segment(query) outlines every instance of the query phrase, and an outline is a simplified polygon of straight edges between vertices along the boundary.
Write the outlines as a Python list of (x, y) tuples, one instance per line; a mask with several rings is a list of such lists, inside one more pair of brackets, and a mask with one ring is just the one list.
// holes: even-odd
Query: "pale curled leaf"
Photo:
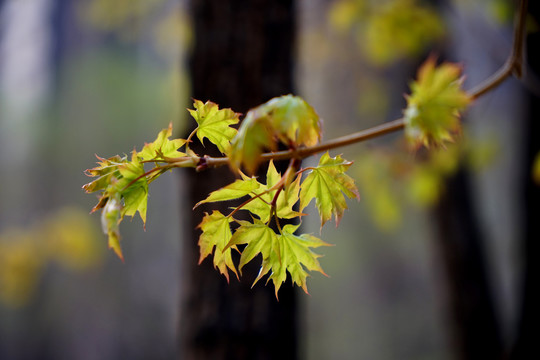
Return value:
[(229, 154), (230, 164), (235, 171), (242, 166), (252, 175), (259, 165), (261, 153), (266, 150), (274, 151), (277, 147), (277, 139), (288, 147), (309, 146), (315, 145), (320, 140), (321, 134), (321, 120), (312, 107), (305, 101), (298, 96), (287, 95), (272, 99), (248, 112), (239, 129), (238, 133), (231, 143), (231, 148)]
[(108, 237), (108, 245), (110, 249), (112, 249), (123, 262), (124, 260), (120, 244), (119, 222), (121, 221), (122, 204), (121, 203), (120, 197), (121, 196), (117, 195), (108, 199), (108, 200), (102, 211), (101, 220), (102, 227), (103, 231)]

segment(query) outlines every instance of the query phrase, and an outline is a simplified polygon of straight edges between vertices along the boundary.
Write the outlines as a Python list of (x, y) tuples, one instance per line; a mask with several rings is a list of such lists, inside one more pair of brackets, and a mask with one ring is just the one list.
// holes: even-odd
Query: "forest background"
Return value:
[[(110, 2), (104, 1), (0, 1), (0, 280), (0, 359), (171, 359), (178, 353), (177, 331), (183, 319), (178, 306), (185, 293), (181, 270), (182, 236), (187, 225), (181, 220), (194, 204), (187, 204), (182, 171), (163, 176), (151, 190), (147, 228), (144, 233), (138, 220), (123, 225), (125, 264), (107, 252), (98, 217), (87, 215), (95, 200), (79, 189), (87, 180), (82, 171), (95, 163), (94, 153), (105, 156), (124, 153), (153, 139), (158, 131), (172, 122), (176, 131), (188, 131), (192, 125), (184, 108), (191, 107), (190, 75), (185, 62), (195, 42), (187, 3), (167, 0)], [(466, 114), (467, 152), (458, 156), (453, 148), (425, 161), (422, 153), (410, 153), (400, 143), (401, 133), (337, 151), (355, 162), (350, 173), (356, 180), (363, 200), (351, 203), (338, 229), (326, 225), (320, 236), (336, 246), (326, 249), (321, 262), (330, 279), (316, 274), (308, 280), (310, 295), (297, 294), (299, 357), (310, 359), (396, 359), (449, 359), (461, 352), (451, 309), (452, 289), (448, 284), (437, 211), (449, 187), (446, 177), (464, 174), (475, 229), (480, 233), (480, 266), (484, 269), (502, 348), (511, 347), (519, 331), (524, 263), (521, 255), (524, 226), (523, 174), (530, 174), (523, 145), (527, 135), (528, 91), (538, 92), (533, 73), (523, 85), (512, 79), (480, 100)], [(429, 4), (406, 0), (377, 2), (373, 1), (297, 1), (296, 12), (297, 26), (294, 69), (297, 92), (307, 100), (324, 120), (324, 139), (329, 139), (400, 117), (416, 69), (430, 54), (463, 64), (466, 90), (488, 77), (504, 62), (511, 48), (513, 3), (499, 0), (433, 2)], [(306, 218), (303, 225), (308, 232), (319, 233), (319, 224)], [(396, 162), (407, 169), (394, 178), (395, 153), (402, 157)], [(534, 35), (538, 25), (531, 19), (529, 30)]]

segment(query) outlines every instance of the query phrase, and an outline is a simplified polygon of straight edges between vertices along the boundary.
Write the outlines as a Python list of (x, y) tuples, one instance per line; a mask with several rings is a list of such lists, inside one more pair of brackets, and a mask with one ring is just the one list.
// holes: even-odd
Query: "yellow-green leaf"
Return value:
[(141, 159), (145, 161), (156, 159), (172, 158), (176, 158), (186, 156), (186, 154), (178, 151), (187, 141), (183, 139), (175, 139), (171, 140), (169, 139), (172, 134), (172, 123), (170, 123), (168, 128), (161, 131), (154, 142), (145, 144), (142, 150), (137, 154)]
[(237, 248), (234, 246), (227, 246), (231, 239), (232, 235), (229, 223), (232, 221), (232, 218), (226, 217), (218, 211), (213, 211), (212, 214), (206, 214), (199, 226), (202, 231), (198, 244), (200, 249), (200, 253), (199, 264), (209, 255), (213, 252), (214, 254), (213, 261), (214, 265), (226, 278), (229, 282), (229, 277), (228, 268), (238, 277), (238, 275), (231, 256), (231, 250)]
[(196, 207), (201, 204), (211, 202), (224, 201), (237, 199), (245, 196), (251, 193), (262, 185), (253, 177), (247, 177), (244, 179), (238, 179), (233, 183), (226, 186), (218, 190), (212, 192), (206, 199), (199, 202), (194, 206)]
[(133, 217), (138, 212), (144, 223), (146, 222), (147, 203), (148, 191), (148, 182), (146, 177), (144, 176), (145, 172), (143, 165), (138, 159), (137, 152), (133, 153), (132, 161), (118, 167), (122, 177), (116, 185), (116, 189), (121, 195), (124, 201), (124, 205), (122, 211), (122, 216), (126, 215)]
[[(277, 242), (278, 238), (274, 231), (261, 221), (255, 220), (253, 224), (245, 221), (238, 221), (241, 225), (235, 232), (227, 246), (229, 247), (243, 244), (247, 244), (247, 245), (242, 252), (239, 265), (240, 272), (244, 266), (260, 253), (263, 259), (263, 263), (268, 262), (272, 251), (276, 251), (279, 257), (279, 246)], [(256, 282), (260, 277), (259, 277), (254, 281)]]
[(198, 124), (198, 127), (196, 131), (197, 136), (202, 143), (204, 138), (206, 138), (215, 145), (223, 153), (227, 152), (232, 138), (237, 134), (237, 130), (229, 126), (239, 123), (239, 114), (234, 112), (230, 108), (223, 109), (219, 109), (218, 105), (210, 101), (204, 103), (196, 99), (193, 105), (195, 110), (187, 109)]
[(102, 158), (96, 155), (99, 161), (97, 167), (85, 170), (85, 174), (90, 177), (96, 177), (98, 178), (89, 183), (83, 185), (83, 189), (88, 193), (106, 189), (109, 184), (111, 177), (114, 176), (118, 177), (118, 166), (123, 164), (127, 161), (125, 157), (123, 158), (117, 155), (108, 159)]
[(454, 134), (461, 132), (460, 113), (467, 108), (472, 99), (461, 87), (462, 83), (461, 68), (457, 64), (445, 63), (436, 67), (434, 58), (429, 58), (422, 66), (418, 73), (418, 79), (411, 84), (411, 95), (407, 97), (408, 106), (404, 112), (405, 126), (405, 134), (411, 144), (416, 147), (420, 146), (441, 145), (448, 141), (453, 141)]
[[(266, 179), (266, 185), (261, 184), (259, 189), (250, 196), (254, 197), (263, 192), (267, 192), (256, 199), (245, 205), (242, 209), (247, 210), (258, 216), (263, 223), (268, 223), (272, 214), (272, 210), (271, 203), (276, 195), (277, 189), (269, 191), (271, 189), (281, 180), (281, 175), (276, 169), (273, 162), (270, 161), (267, 172)], [(292, 209), (299, 199), (300, 181), (300, 177), (297, 177), (297, 179), (283, 189), (278, 195), (276, 203), (276, 212), (278, 217), (284, 219), (289, 219), (300, 216), (300, 214)]]
[(278, 237), (279, 251), (279, 256), (277, 256), (278, 252), (274, 251), (268, 262), (263, 264), (259, 277), (264, 276), (268, 271), (272, 270), (271, 274), (269, 278), (274, 284), (276, 297), (283, 282), (286, 280), (287, 272), (291, 275), (292, 281), (308, 293), (307, 285), (306, 281), (310, 271), (317, 271), (327, 276), (323, 270), (318, 260), (322, 256), (313, 252), (311, 249), (323, 246), (330, 246), (330, 244), (326, 243), (318, 238), (308, 234), (295, 235), (294, 233), (300, 225), (294, 225), (288, 224), (283, 227), (282, 232)]
[(350, 198), (357, 198), (359, 201), (359, 194), (352, 178), (344, 173), (349, 168), (352, 163), (343, 159), (338, 155), (332, 159), (327, 152), (320, 159), (318, 167), (313, 168), (301, 185), (300, 196), (300, 208), (301, 212), (314, 198), (321, 218), (321, 228), (334, 215), (337, 227), (347, 206), (344, 195)]

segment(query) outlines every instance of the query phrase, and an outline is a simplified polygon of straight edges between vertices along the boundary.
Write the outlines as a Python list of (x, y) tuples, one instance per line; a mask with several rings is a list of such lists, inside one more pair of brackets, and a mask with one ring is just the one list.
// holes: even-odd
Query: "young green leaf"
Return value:
[(300, 196), (300, 212), (310, 203), (312, 199), (316, 199), (316, 206), (319, 212), (321, 220), (321, 228), (334, 215), (337, 227), (347, 206), (344, 195), (350, 198), (357, 198), (359, 201), (359, 194), (352, 178), (344, 173), (349, 168), (352, 163), (343, 159), (339, 155), (332, 159), (327, 152), (321, 156), (318, 167), (313, 168), (301, 185)]
[[(272, 161), (270, 161), (267, 172), (266, 181), (266, 185), (260, 184), (260, 188), (250, 196), (254, 197), (263, 192), (265, 193), (249, 203), (243, 206), (242, 209), (247, 210), (258, 216), (263, 223), (268, 223), (272, 215), (272, 208), (271, 204), (276, 194), (277, 189), (271, 190), (281, 179), (281, 175), (276, 169)], [(278, 217), (284, 219), (291, 219), (301, 214), (293, 210), (293, 207), (299, 199), (300, 181), (300, 176), (297, 179), (282, 190), (279, 194), (277, 198), (275, 210)]]
[(248, 244), (247, 245), (242, 252), (239, 265), (239, 270), (241, 273), (243, 266), (249, 262), (260, 253), (262, 256), (263, 263), (268, 262), (272, 252), (275, 251), (279, 255), (279, 248), (277, 235), (272, 229), (262, 222), (255, 219), (253, 223), (245, 221), (238, 221), (241, 225), (235, 232), (227, 246), (228, 247), (244, 244)]
[(223, 109), (219, 109), (217, 104), (209, 101), (205, 103), (196, 99), (193, 105), (195, 110), (187, 109), (198, 124), (198, 127), (196, 131), (197, 136), (202, 143), (204, 138), (206, 138), (219, 148), (219, 150), (223, 153), (227, 152), (232, 138), (237, 134), (237, 130), (229, 126), (239, 123), (239, 114), (234, 112), (230, 108)]
[(459, 117), (461, 112), (467, 108), (471, 101), (470, 97), (461, 87), (463, 79), (461, 75), (461, 68), (455, 64), (445, 63), (437, 67), (435, 65), (435, 60), (432, 56), (422, 66), (419, 70), (417, 80), (411, 84), (411, 95), (407, 97), (408, 105), (404, 112), (405, 126), (405, 134), (409, 141), (414, 147), (436, 145), (442, 145), (448, 141), (453, 141), (453, 134), (460, 132), (461, 128)]
[(186, 154), (178, 151), (187, 141), (183, 139), (175, 139), (171, 140), (169, 139), (172, 134), (172, 123), (170, 123), (168, 128), (161, 131), (154, 142), (150, 143), (146, 143), (142, 150), (138, 154), (142, 161), (156, 160), (168, 158), (176, 158), (186, 156)]
[(273, 151), (277, 148), (275, 141), (275, 137), (289, 147), (297, 147), (302, 145), (309, 146), (315, 145), (320, 139), (321, 133), (321, 120), (312, 107), (300, 97), (289, 95), (271, 99), (266, 103), (250, 110), (247, 114), (240, 127), (237, 135), (232, 141), (229, 156), (231, 166), (236, 169), (242, 166), (250, 173), (254, 173), (258, 167), (260, 154), (266, 149)]
[(114, 176), (118, 177), (118, 166), (126, 162), (127, 161), (125, 157), (123, 158), (117, 155), (108, 159), (102, 158), (96, 155), (99, 161), (98, 166), (90, 169), (85, 170), (85, 174), (90, 177), (96, 177), (98, 178), (89, 183), (85, 184), (82, 188), (88, 193), (106, 189), (110, 182), (111, 177)]
[(118, 182), (116, 186), (117, 191), (120, 193), (124, 201), (124, 205), (122, 211), (122, 217), (125, 215), (133, 217), (138, 212), (144, 224), (146, 221), (147, 203), (148, 191), (148, 182), (146, 177), (144, 176), (145, 172), (143, 165), (139, 160), (136, 152), (134, 150), (132, 158), (132, 161), (118, 167), (122, 177)]
[(196, 204), (194, 208), (195, 208), (204, 203), (222, 201), (232, 200), (240, 198), (245, 196), (249, 194), (258, 189), (262, 185), (253, 177), (246, 177), (243, 179), (238, 179), (233, 183), (226, 186), (218, 190), (212, 192), (206, 199), (201, 201)]
[(308, 271), (317, 271), (326, 276), (318, 260), (320, 256), (310, 249), (330, 245), (311, 235), (307, 234), (295, 235), (294, 232), (298, 229), (299, 225), (294, 225), (288, 224), (283, 227), (281, 234), (277, 236), (277, 248), (275, 245), (272, 251), (268, 257), (263, 256), (263, 260), (260, 272), (255, 282), (271, 271), (268, 281), (271, 280), (274, 284), (276, 297), (281, 286), (285, 281), (287, 276), (287, 272), (290, 273), (292, 280), (308, 294), (306, 279), (309, 275)]
[(234, 246), (227, 246), (231, 239), (232, 235), (229, 223), (234, 219), (226, 217), (218, 211), (214, 210), (211, 215), (206, 214), (198, 227), (203, 230), (198, 243), (200, 251), (199, 265), (209, 254), (214, 253), (213, 261), (214, 265), (226, 278), (229, 282), (229, 274), (227, 268), (230, 269), (238, 278), (238, 275), (231, 256), (231, 250), (237, 248)]

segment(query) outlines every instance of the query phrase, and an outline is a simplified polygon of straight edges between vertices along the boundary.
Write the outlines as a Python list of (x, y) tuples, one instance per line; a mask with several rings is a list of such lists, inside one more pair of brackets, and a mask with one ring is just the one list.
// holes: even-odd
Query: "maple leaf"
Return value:
[(234, 219), (226, 217), (218, 211), (214, 210), (210, 215), (206, 213), (202, 221), (198, 226), (202, 231), (198, 244), (200, 249), (199, 265), (209, 254), (214, 253), (213, 261), (214, 265), (226, 278), (229, 282), (229, 274), (227, 269), (229, 269), (239, 278), (231, 256), (231, 250), (237, 248), (234, 246), (227, 246), (231, 239), (232, 235), (229, 223)]
[(122, 209), (122, 217), (125, 215), (133, 217), (138, 212), (144, 224), (146, 221), (147, 204), (148, 190), (148, 182), (146, 177), (144, 176), (145, 172), (143, 165), (139, 160), (137, 154), (134, 150), (132, 157), (132, 161), (119, 166), (119, 171), (122, 177), (118, 181), (115, 186), (116, 190), (121, 196), (124, 201), (124, 205)]
[(170, 123), (168, 128), (161, 131), (153, 143), (146, 143), (142, 150), (137, 154), (141, 159), (145, 161), (157, 159), (176, 158), (186, 156), (186, 154), (178, 151), (187, 141), (183, 139), (175, 139), (171, 140), (169, 139), (172, 135), (172, 123)]
[(239, 269), (260, 253), (262, 257), (261, 269), (253, 285), (271, 271), (268, 281), (272, 280), (275, 288), (276, 298), (282, 283), (286, 280), (287, 272), (291, 275), (292, 280), (307, 293), (306, 279), (309, 275), (308, 271), (317, 271), (326, 276), (318, 260), (321, 255), (315, 253), (310, 249), (330, 245), (311, 235), (307, 234), (295, 235), (294, 232), (298, 229), (299, 225), (286, 224), (279, 235), (263, 223), (257, 220), (252, 224), (244, 221), (237, 230), (228, 245), (248, 244), (242, 252)]
[(441, 145), (448, 141), (453, 141), (453, 134), (461, 132), (461, 126), (459, 118), (461, 111), (465, 110), (472, 100), (468, 94), (460, 88), (464, 79), (461, 76), (461, 67), (455, 64), (445, 63), (437, 67), (435, 65), (435, 58), (431, 57), (419, 69), (417, 80), (411, 84), (411, 95), (407, 97), (408, 105), (404, 112), (405, 128), (405, 134), (411, 144), (415, 147), (419, 146)]
[[(262, 221), (255, 219), (253, 223), (245, 221), (237, 221), (241, 226), (236, 230), (226, 247), (227, 248), (237, 245), (246, 244), (248, 245), (243, 249), (240, 260), (239, 267), (240, 272), (244, 265), (249, 262), (260, 253), (263, 259), (263, 264), (268, 262), (273, 251), (277, 252), (279, 258), (279, 246), (277, 243), (278, 239), (276, 233)], [(255, 280), (254, 284), (257, 282), (260, 277)]]
[[(272, 208), (271, 204), (278, 190), (277, 189), (271, 190), (281, 179), (281, 175), (276, 169), (273, 161), (270, 161), (267, 172), (266, 179), (266, 185), (261, 184), (256, 193), (251, 194), (252, 197), (258, 196), (258, 198), (243, 206), (242, 209), (247, 210), (258, 216), (263, 223), (268, 223), (272, 215)], [(277, 217), (284, 219), (291, 219), (301, 214), (293, 210), (293, 207), (299, 199), (300, 181), (300, 176), (297, 179), (283, 189), (278, 195), (275, 209)], [(265, 193), (259, 196), (263, 192)]]
[(290, 273), (292, 280), (308, 294), (306, 280), (309, 275), (308, 271), (317, 271), (327, 276), (317, 259), (322, 256), (315, 253), (310, 249), (322, 246), (331, 246), (331, 245), (314, 236), (307, 234), (295, 235), (294, 232), (298, 229), (299, 225), (286, 224), (283, 228), (278, 240), (280, 247), (279, 253), (280, 255), (280, 262), (274, 264), (272, 273), (269, 278), (273, 281), (275, 288), (276, 296), (281, 285), (286, 279), (286, 271)]
[(344, 173), (349, 167), (353, 163), (342, 159), (340, 155), (331, 158), (327, 152), (321, 156), (318, 166), (312, 169), (302, 184), (300, 192), (300, 212), (310, 203), (312, 199), (316, 199), (316, 206), (319, 212), (321, 220), (321, 228), (334, 215), (337, 227), (347, 206), (344, 195), (350, 198), (357, 198), (359, 201), (359, 194), (353, 179)]
[(273, 151), (277, 148), (274, 138), (278, 139), (286, 145), (296, 147), (301, 145), (310, 146), (314, 145), (320, 140), (321, 126), (321, 120), (312, 107), (300, 97), (289, 95), (272, 99), (248, 112), (240, 127), (236, 136), (232, 141), (229, 155), (230, 163), (234, 170), (242, 166), (251, 174), (255, 172), (260, 161), (260, 155), (266, 149)]
[(226, 186), (218, 190), (212, 192), (206, 199), (201, 201), (196, 204), (194, 208), (195, 208), (204, 203), (222, 201), (232, 200), (240, 198), (245, 196), (251, 193), (262, 185), (254, 178), (245, 177), (242, 179), (238, 179), (233, 183)]
[(85, 170), (85, 174), (90, 177), (96, 177), (98, 178), (89, 183), (85, 184), (82, 188), (88, 193), (106, 189), (109, 183), (112, 176), (118, 177), (118, 166), (126, 162), (127, 160), (117, 155), (108, 159), (102, 158), (96, 155), (96, 156), (99, 161), (98, 166), (90, 169)]
[(193, 105), (196, 110), (188, 109), (188, 110), (199, 126), (196, 130), (197, 136), (202, 143), (204, 138), (206, 138), (215, 145), (216, 145), (222, 153), (226, 153), (230, 145), (230, 142), (237, 133), (237, 130), (229, 126), (239, 123), (239, 114), (234, 112), (230, 108), (223, 109), (219, 109), (218, 105), (210, 101), (204, 102), (197, 100), (195, 100)]

